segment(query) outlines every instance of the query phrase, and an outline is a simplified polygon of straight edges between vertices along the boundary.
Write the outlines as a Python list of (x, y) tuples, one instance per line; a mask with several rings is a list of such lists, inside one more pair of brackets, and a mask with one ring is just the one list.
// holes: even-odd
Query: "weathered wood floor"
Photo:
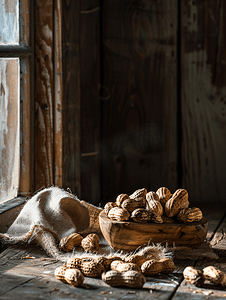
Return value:
[[(210, 206), (201, 204), (199, 206), (203, 211), (206, 218), (209, 224), (209, 229), (207, 239), (213, 246), (214, 250), (219, 256), (219, 260), (208, 260), (200, 259), (196, 260), (180, 259), (175, 260), (177, 268), (173, 274), (165, 275), (160, 275), (152, 278), (147, 276), (147, 281), (142, 289), (137, 290), (133, 289), (119, 288), (113, 288), (104, 283), (101, 279), (84, 278), (87, 288), (76, 288), (58, 281), (53, 275), (55, 268), (63, 263), (57, 262), (53, 259), (46, 256), (44, 252), (36, 248), (28, 248), (9, 247), (0, 254), (0, 299), (59, 299), (116, 299), (120, 300), (133, 299), (171, 299), (175, 300), (184, 299), (226, 299), (226, 287), (215, 287), (211, 284), (207, 284), (201, 288), (198, 288), (185, 282), (182, 273), (184, 268), (189, 265), (193, 265), (201, 269), (208, 265), (214, 265), (222, 270), (226, 273), (226, 240), (225, 236), (226, 222), (225, 214), (226, 210), (223, 205)], [(23, 258), (28, 256), (29, 254), (31, 258)]]

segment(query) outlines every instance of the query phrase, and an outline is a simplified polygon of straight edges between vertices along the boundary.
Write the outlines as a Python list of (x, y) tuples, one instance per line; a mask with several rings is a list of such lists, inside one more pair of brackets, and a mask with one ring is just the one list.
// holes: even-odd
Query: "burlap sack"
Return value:
[[(57, 242), (64, 237), (70, 235), (71, 233), (83, 231), (87, 229), (92, 229), (92, 224), (90, 224), (90, 219), (94, 222), (93, 218), (90, 217), (88, 206), (85, 202), (83, 203), (75, 196), (57, 187), (50, 187), (40, 191), (29, 200), (27, 202), (14, 222), (5, 234), (0, 234), (0, 237), (3, 242), (12, 244), (36, 242), (42, 246), (46, 251), (50, 255), (57, 258), (62, 255), (58, 249)], [(95, 225), (95, 231), (99, 226)]]

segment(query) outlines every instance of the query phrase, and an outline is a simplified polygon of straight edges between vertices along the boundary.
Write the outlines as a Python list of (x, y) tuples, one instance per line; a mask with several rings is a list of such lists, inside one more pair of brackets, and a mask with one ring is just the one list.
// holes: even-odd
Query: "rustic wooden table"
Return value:
[(122, 300), (131, 299), (171, 299), (175, 300), (184, 299), (226, 299), (226, 288), (206, 284), (200, 288), (194, 286), (187, 283), (183, 278), (182, 272), (186, 266), (191, 265), (201, 269), (208, 265), (214, 265), (226, 273), (226, 240), (225, 236), (226, 220), (224, 205), (207, 205), (201, 204), (199, 206), (203, 211), (206, 218), (209, 224), (209, 228), (207, 236), (207, 240), (211, 242), (213, 249), (219, 254), (219, 259), (214, 261), (203, 259), (192, 260), (185, 259), (175, 260), (176, 268), (173, 274), (165, 275), (161, 275), (154, 277), (146, 277), (147, 281), (142, 289), (137, 290), (125, 288), (112, 288), (106, 284), (100, 279), (85, 278), (85, 283), (88, 288), (77, 288), (61, 282), (54, 277), (54, 271), (56, 267), (62, 265), (62, 263), (46, 256), (45, 252), (35, 247), (9, 247), (0, 254), (0, 299), (60, 299), (118, 299)]

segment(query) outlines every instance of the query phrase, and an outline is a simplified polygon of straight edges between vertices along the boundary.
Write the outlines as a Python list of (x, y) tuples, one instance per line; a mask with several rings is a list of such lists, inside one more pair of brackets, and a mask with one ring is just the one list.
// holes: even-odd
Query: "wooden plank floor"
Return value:
[[(63, 263), (57, 262), (52, 258), (47, 257), (44, 251), (35, 246), (23, 247), (9, 247), (0, 254), (0, 299), (73, 299), (107, 299), (111, 300), (142, 299), (171, 299), (175, 300), (184, 299), (226, 299), (226, 289), (205, 284), (201, 289), (187, 283), (183, 278), (182, 272), (185, 267), (189, 265), (193, 265), (200, 269), (208, 265), (214, 265), (222, 270), (226, 272), (226, 262), (224, 229), (226, 224), (225, 209), (223, 205), (216, 205), (213, 211), (212, 206), (206, 205), (200, 205), (209, 224), (209, 230), (206, 239), (212, 243), (220, 258), (213, 261), (201, 259), (196, 260), (188, 259), (175, 259), (176, 269), (173, 274), (165, 275), (161, 275), (154, 277), (146, 277), (147, 281), (142, 289), (112, 288), (106, 284), (100, 279), (85, 278), (85, 284), (87, 288), (76, 288), (58, 281), (54, 276), (54, 269)], [(28, 256), (30, 254), (30, 258), (24, 258)]]

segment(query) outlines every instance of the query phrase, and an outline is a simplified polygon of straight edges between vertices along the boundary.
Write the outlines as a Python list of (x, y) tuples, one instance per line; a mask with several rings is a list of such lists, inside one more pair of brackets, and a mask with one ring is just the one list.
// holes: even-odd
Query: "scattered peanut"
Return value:
[(80, 270), (76, 269), (67, 269), (65, 272), (64, 277), (67, 283), (69, 283), (71, 285), (76, 286), (74, 287), (80, 286), (82, 285), (84, 281), (84, 277)]
[(141, 265), (141, 269), (142, 273), (148, 276), (154, 276), (160, 273), (162, 269), (162, 263), (158, 261), (152, 260), (148, 260)]
[(135, 288), (141, 288), (144, 284), (146, 282), (146, 278), (140, 273), (136, 271), (133, 270), (122, 273), (121, 273), (117, 271), (111, 270), (107, 272), (102, 274), (102, 280), (109, 285), (113, 287), (119, 286)]
[(64, 276), (67, 269), (67, 266), (65, 265), (63, 265), (61, 266), (57, 268), (56, 267), (54, 274), (57, 279), (65, 283), (66, 283), (65, 277)]
[(83, 238), (80, 234), (76, 233), (74, 233), (66, 237), (62, 238), (59, 244), (60, 251), (61, 250), (67, 252), (72, 251), (75, 246), (80, 246), (81, 242)]
[(187, 282), (188, 282), (197, 286), (201, 286), (204, 282), (204, 278), (202, 273), (203, 272), (191, 266), (189, 266), (185, 268), (183, 272), (183, 275)]
[(99, 237), (98, 235), (93, 233), (88, 235), (81, 241), (81, 245), (86, 252), (95, 252), (99, 250)]
[(68, 269), (66, 265), (59, 266), (61, 267), (56, 268), (54, 274), (57, 279), (65, 283), (69, 283), (71, 285), (76, 286), (80, 286), (83, 284), (84, 278), (84, 277), (80, 270), (76, 269)]
[(175, 270), (175, 266), (173, 260), (169, 258), (165, 258), (158, 261), (154, 260), (148, 260), (141, 265), (141, 269), (142, 273), (148, 276), (154, 276), (160, 273), (171, 273)]
[(134, 270), (140, 272), (141, 272), (140, 268), (135, 263), (131, 263), (123, 262), (119, 260), (116, 260), (112, 262), (110, 266), (111, 270), (114, 270), (120, 272), (125, 272), (130, 270)]
[(142, 255), (134, 254), (135, 255), (131, 255), (127, 256), (124, 260), (126, 260), (124, 261), (130, 263), (134, 263), (138, 265), (140, 268), (141, 266), (147, 259)]
[(175, 265), (172, 259), (170, 258), (164, 258), (158, 261), (161, 263), (162, 263), (162, 268), (161, 273), (172, 273), (175, 269)]
[(68, 259), (67, 264), (67, 268), (73, 269), (76, 268), (80, 270), (85, 276), (90, 277), (100, 277), (100, 276), (104, 269), (103, 270), (103, 266), (101, 262), (99, 262), (92, 258), (82, 258), (82, 259), (74, 257), (75, 258)]
[(224, 272), (213, 266), (209, 266), (203, 269), (203, 276), (205, 280), (209, 280), (211, 282), (215, 285), (217, 285), (226, 286), (226, 274)]

